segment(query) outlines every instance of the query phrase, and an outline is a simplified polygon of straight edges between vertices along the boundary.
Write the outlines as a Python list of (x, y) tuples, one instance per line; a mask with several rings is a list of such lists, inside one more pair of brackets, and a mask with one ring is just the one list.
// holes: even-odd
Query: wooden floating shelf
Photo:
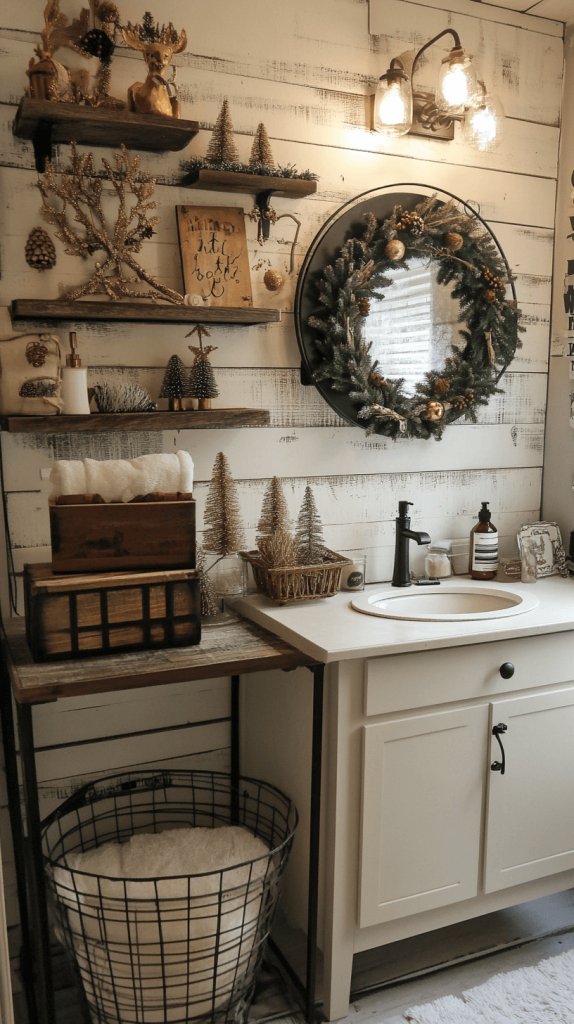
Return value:
[(28, 319), (43, 321), (49, 320), (150, 322), (161, 323), (185, 323), (196, 322), (221, 324), (251, 325), (281, 321), (281, 310), (264, 308), (240, 308), (209, 306), (157, 305), (150, 303), (111, 301), (100, 302), (30, 299), (21, 299), (12, 301), (11, 308), (12, 321)]
[(188, 176), (183, 182), (184, 186), (192, 189), (240, 193), (254, 195), (264, 192), (272, 192), (276, 196), (290, 198), (301, 198), (317, 193), (317, 182), (311, 180), (248, 174), (238, 172), (201, 169)]
[(260, 426), (269, 425), (270, 415), (268, 410), (238, 408), (234, 409), (193, 410), (175, 412), (163, 411), (144, 413), (72, 415), (37, 416), (0, 416), (0, 429), (13, 433), (51, 433), (149, 430), (163, 430), (229, 428), (244, 426)]
[(13, 126), (13, 135), (34, 141), (37, 164), (50, 156), (51, 145), (55, 143), (68, 143), (73, 140), (80, 144), (113, 148), (125, 144), (127, 148), (157, 152), (164, 151), (181, 151), (199, 131), (199, 122), (166, 117), (153, 114), (148, 115), (133, 113), (126, 109), (114, 110), (27, 98), (23, 98), (20, 103)]

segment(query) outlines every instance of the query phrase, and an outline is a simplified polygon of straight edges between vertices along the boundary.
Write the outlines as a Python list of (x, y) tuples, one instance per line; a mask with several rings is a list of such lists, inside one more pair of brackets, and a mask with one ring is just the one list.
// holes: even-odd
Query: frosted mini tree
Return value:
[(239, 162), (240, 158), (234, 142), (234, 132), (230, 114), (228, 100), (224, 99), (223, 103), (215, 125), (210, 143), (207, 151), (206, 158), (208, 162), (223, 164)]
[(178, 411), (182, 409), (182, 399), (191, 397), (188, 372), (185, 366), (179, 356), (173, 355), (169, 360), (165, 372), (159, 397), (169, 399), (169, 407), (170, 411)]
[(290, 531), (290, 519), (287, 504), (280, 479), (274, 475), (267, 488), (264, 497), (259, 521), (257, 527), (257, 538), (259, 543), (260, 537), (271, 535), (280, 531)]
[(203, 335), (209, 337), (211, 332), (202, 324), (198, 324), (186, 337), (198, 334), (199, 346), (189, 345), (189, 349), (194, 355), (194, 361), (189, 378), (189, 393), (191, 397), (198, 399), (198, 409), (211, 409), (211, 399), (219, 395), (214, 376), (213, 369), (208, 357), (211, 352), (217, 350), (217, 346), (208, 345), (204, 347), (202, 340)]
[(249, 160), (249, 164), (262, 164), (271, 167), (275, 166), (274, 160), (265, 126), (262, 121), (258, 126), (254, 139)]
[(322, 524), (316, 506), (311, 488), (307, 484), (302, 505), (298, 516), (295, 536), (298, 547), (298, 560), (301, 565), (316, 565), (322, 562), (324, 558), (325, 548)]
[[(55, 236), (66, 246), (64, 253), (85, 260), (99, 252), (104, 252), (104, 260), (96, 262), (94, 272), (88, 281), (61, 297), (68, 299), (78, 299), (85, 295), (105, 294), (114, 301), (126, 297), (142, 299), (165, 299), (178, 305), (183, 304), (183, 296), (157, 281), (135, 259), (147, 238), (151, 238), (155, 226), (162, 218), (149, 215), (159, 204), (151, 197), (155, 191), (155, 180), (146, 173), (139, 173), (140, 157), (131, 158), (124, 145), (121, 153), (114, 153), (115, 169), (106, 159), (101, 158), (118, 203), (117, 218), (113, 229), (109, 228), (102, 206), (103, 180), (96, 175), (92, 153), (78, 154), (76, 144), (72, 142), (72, 165), (70, 170), (62, 172), (59, 181), (51, 161), (37, 184), (42, 194), (41, 217), (56, 228)], [(132, 286), (140, 281), (150, 285), (150, 291), (139, 291)], [(62, 205), (52, 206), (49, 201), (53, 195)], [(124, 266), (136, 276), (125, 277)], [(129, 195), (136, 200), (130, 204)]]
[(223, 452), (219, 452), (216, 457), (208, 495), (206, 501), (204, 515), (204, 545), (207, 550), (223, 556), (237, 552), (245, 546), (244, 535), (235, 483), (231, 474), (227, 460)]

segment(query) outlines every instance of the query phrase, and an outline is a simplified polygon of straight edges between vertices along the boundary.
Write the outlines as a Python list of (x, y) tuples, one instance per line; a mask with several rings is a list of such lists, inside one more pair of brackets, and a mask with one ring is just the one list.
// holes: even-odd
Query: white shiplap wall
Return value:
[[(517, 293), (528, 329), (501, 396), (482, 412), (479, 424), (450, 426), (442, 442), (366, 440), (361, 430), (343, 425), (312, 388), (301, 388), (292, 309), (297, 275), (288, 276), (293, 221), (281, 220), (265, 247), (258, 247), (254, 225), (247, 219), (254, 304), (282, 307), (282, 323), (252, 328), (214, 327), (211, 334), (222, 405), (269, 407), (272, 425), (263, 429), (57, 436), (14, 435), (2, 437), (11, 534), (17, 567), (49, 557), (46, 472), (57, 457), (117, 457), (185, 447), (195, 459), (199, 523), (215, 453), (225, 450), (238, 485), (248, 536), (252, 542), (265, 484), (274, 473), (284, 478), (290, 509), (297, 512), (306, 482), (313, 484), (329, 547), (342, 551), (367, 550), (371, 581), (390, 578), (394, 519), (399, 498), (414, 501), (414, 523), (434, 536), (467, 536), (482, 500), (490, 500), (494, 520), (509, 551), (518, 525), (539, 515), (547, 364), (553, 235), (562, 70), (562, 24), (464, 0), (419, 0), (348, 0), (249, 0), (190, 5), (181, 0), (167, 0), (152, 12), (188, 30), (188, 50), (176, 58), (183, 116), (213, 125), (224, 97), (229, 98), (240, 154), (247, 160), (257, 122), (265, 120), (276, 161), (314, 170), (320, 178), (317, 196), (301, 201), (273, 200), (278, 213), (294, 213), (303, 222), (296, 252), (296, 272), (318, 227), (344, 202), (368, 188), (404, 182), (434, 185), (475, 203), (498, 236), (517, 279)], [(229, 684), (224, 681), (62, 702), (35, 711), (45, 811), (71, 786), (71, 777), (144, 763), (227, 765)], [(500, 95), (509, 119), (502, 148), (488, 155), (467, 149), (458, 138), (450, 144), (414, 138), (383, 140), (367, 131), (368, 96), (392, 56), (411, 51), (450, 24), (457, 30)], [(57, 268), (41, 275), (26, 266), (23, 247), (30, 229), (41, 223), (31, 145), (11, 136), (11, 124), (26, 82), (24, 71), (41, 28), (44, 0), (6, 0), (1, 17), (0, 116), (2, 136), (1, 303), (24, 297), (51, 297), (82, 279), (83, 268), (58, 245)], [(190, 363), (183, 326), (63, 324), (77, 331), (81, 353), (92, 379), (136, 379), (158, 394), (163, 367), (174, 352)], [(142, 166), (157, 175), (161, 225), (142, 255), (148, 269), (180, 291), (182, 287), (174, 209), (177, 203), (252, 205), (241, 197), (187, 191), (180, 186), (184, 154), (143, 155)], [(141, 56), (122, 49), (113, 64), (112, 93), (120, 95), (143, 74)], [(432, 85), (437, 64), (450, 44), (438, 44), (421, 70), (421, 84)], [(287, 281), (279, 294), (265, 291), (262, 275), (270, 266), (280, 269)], [(121, 0), (122, 21), (142, 19), (144, 2)], [(201, 131), (188, 152), (205, 154), (210, 133)], [(56, 162), (64, 167), (69, 149), (60, 146)], [(422, 552), (413, 550), (413, 566), (420, 567)], [(78, 13), (65, 1), (62, 10)]]

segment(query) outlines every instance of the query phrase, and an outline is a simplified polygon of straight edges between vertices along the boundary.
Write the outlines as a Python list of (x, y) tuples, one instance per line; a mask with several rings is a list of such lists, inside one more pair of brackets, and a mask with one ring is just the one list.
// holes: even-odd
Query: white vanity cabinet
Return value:
[[(353, 954), (386, 944), (574, 886), (574, 630), (453, 646), (365, 658), (350, 658), (326, 665), (319, 935), (324, 964), (324, 1008), (328, 1021), (347, 1015)], [(269, 780), (293, 797), (302, 821), (286, 880), (285, 905), (290, 919), (305, 929), (312, 678), (304, 669), (293, 673), (261, 673), (244, 682), (242, 701), (242, 771)], [(490, 769), (503, 756), (491, 728), (501, 722), (508, 728), (501, 738), (505, 751), (506, 773)], [(513, 675), (503, 679), (501, 665), (514, 665)]]

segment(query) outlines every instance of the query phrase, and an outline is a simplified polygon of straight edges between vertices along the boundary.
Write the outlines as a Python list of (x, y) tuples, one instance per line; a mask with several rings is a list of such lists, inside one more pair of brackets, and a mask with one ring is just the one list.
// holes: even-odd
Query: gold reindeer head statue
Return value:
[(186, 48), (187, 40), (185, 29), (179, 34), (171, 22), (166, 26), (164, 25), (160, 28), (144, 21), (144, 25), (128, 23), (127, 27), (121, 29), (124, 40), (129, 47), (143, 53), (150, 75), (161, 75), (170, 62), (173, 54), (181, 52)]

